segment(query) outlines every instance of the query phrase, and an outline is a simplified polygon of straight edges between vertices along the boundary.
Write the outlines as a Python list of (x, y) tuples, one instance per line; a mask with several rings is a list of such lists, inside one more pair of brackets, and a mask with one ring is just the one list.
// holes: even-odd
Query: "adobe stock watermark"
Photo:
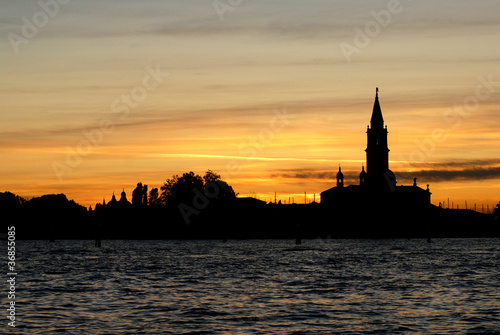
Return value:
[[(239, 144), (238, 149), (239, 155), (252, 158), (256, 157), (257, 153), (261, 151), (273, 141), (276, 133), (280, 132), (290, 124), (290, 119), (295, 118), (295, 115), (289, 114), (285, 106), (281, 111), (275, 109), (273, 112), (274, 116), (270, 120), (267, 127), (262, 127), (256, 136), (250, 136), (244, 141)], [(229, 176), (241, 170), (240, 163), (235, 159), (231, 159), (226, 165), (226, 171)]]
[(227, 13), (233, 12), (235, 8), (236, 8), (244, 1), (242, 0), (214, 0), (212, 4), (215, 10), (219, 17), (220, 21), (224, 21), (224, 15)]
[(61, 6), (67, 4), (72, 0), (39, 0), (37, 3), (41, 9), (33, 14), (30, 19), (24, 15), (21, 19), (23, 24), (20, 30), (20, 34), (12, 32), (7, 33), (7, 38), (14, 52), (17, 54), (19, 53), (19, 47), (24, 44), (28, 44), (30, 40), (37, 36), (40, 30), (48, 24), (60, 11)]
[[(452, 132), (458, 129), (462, 124), (464, 119), (471, 117), (479, 108), (480, 103), (488, 99), (491, 95), (500, 91), (500, 81), (494, 81), (492, 73), (487, 76), (482, 75), (477, 78), (478, 82), (474, 90), (474, 94), (469, 95), (464, 98), (461, 104), (456, 104), (451, 108), (446, 109), (443, 113), (443, 120), (450, 125), (448, 129), (438, 128), (433, 129), (428, 138), (422, 141), (415, 141), (417, 148), (410, 153), (408, 157), (399, 157), (399, 161), (404, 162), (409, 168), (416, 164), (421, 163), (429, 159), (435, 151), (438, 145), (443, 143), (448, 139)], [(404, 172), (400, 172), (397, 174), (403, 178), (409, 178), (412, 173)]]
[(52, 167), (57, 178), (61, 183), (63, 180), (63, 176), (71, 172), (82, 163), (84, 157), (92, 153), (94, 148), (102, 144), (105, 135), (113, 132), (116, 123), (124, 120), (129, 116), (131, 109), (137, 108), (141, 102), (147, 98), (148, 94), (159, 86), (169, 74), (168, 72), (163, 72), (157, 64), (154, 69), (150, 66), (145, 67), (146, 73), (142, 79), (141, 84), (133, 87), (128, 94), (122, 94), (111, 102), (110, 109), (113, 114), (109, 117), (102, 118), (94, 128), (82, 131), (83, 139), (79, 141), (75, 147), (66, 146), (66, 156), (64, 161), (52, 161)]
[(378, 10), (380, 11), (371, 10), (370, 14), (373, 19), (366, 23), (363, 30), (357, 26), (353, 29), (355, 33), (352, 44), (342, 42), (339, 46), (347, 62), (351, 63), (352, 59), (351, 59), (354, 54), (358, 54), (370, 44), (373, 38), (374, 38), (380, 34), (382, 29), (388, 26), (392, 22), (393, 16), (399, 14), (404, 10), (399, 0), (388, 0), (386, 9)]
[(211, 199), (215, 198), (220, 194), (221, 190), (228, 186), (228, 184), (224, 182), (220, 181), (214, 181), (206, 184), (202, 192), (196, 188), (192, 190), (194, 194), (192, 202), (192, 207), (184, 203), (179, 204), (178, 208), (186, 224), (190, 224), (190, 216), (200, 214), (201, 210), (205, 209), (209, 204)]
[[(281, 131), (290, 124), (290, 120), (296, 116), (288, 113), (285, 106), (281, 111), (277, 110), (273, 110), (274, 115), (270, 120), (268, 126), (261, 128), (256, 136), (250, 136), (238, 146), (238, 151), (240, 155), (251, 158), (255, 158), (258, 152), (262, 150), (274, 140), (275, 134)], [(218, 196), (222, 189), (229, 185), (225, 182), (218, 181), (208, 183), (202, 192), (194, 187), (192, 191), (194, 194), (191, 206), (182, 202), (178, 207), (186, 224), (190, 224), (190, 217), (198, 214), (209, 205), (210, 201)], [(240, 170), (240, 163), (234, 159), (227, 163), (225, 177), (229, 178), (233, 174)]]

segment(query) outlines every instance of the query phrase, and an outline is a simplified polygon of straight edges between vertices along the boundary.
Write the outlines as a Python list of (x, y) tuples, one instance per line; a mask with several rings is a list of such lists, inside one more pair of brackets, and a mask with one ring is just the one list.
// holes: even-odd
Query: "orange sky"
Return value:
[[(159, 188), (165, 179), (191, 170), (202, 175), (209, 168), (221, 174), (241, 196), (252, 195), (265, 200), (294, 198), (303, 203), (305, 191), (309, 199), (335, 184), (334, 177), (340, 163), (349, 183), (355, 183), (365, 159), (366, 131), (374, 101), (375, 87), (379, 87), (382, 112), (389, 131), (390, 167), (398, 176), (398, 184), (410, 184), (415, 175), (421, 187), (430, 184), (433, 203), (445, 202), (493, 207), (500, 199), (500, 107), (500, 36), (499, 1), (418, 1), (401, 1), (394, 7), (392, 1), (245, 1), (223, 13), (215, 9), (211, 1), (74, 1), (44, 10), (37, 2), (7, 2), (2, 5), (1, 75), (0, 136), (0, 191), (9, 191), (28, 198), (48, 193), (62, 193), (87, 207), (124, 189), (129, 196), (138, 181)], [(346, 55), (346, 44), (357, 51)]]

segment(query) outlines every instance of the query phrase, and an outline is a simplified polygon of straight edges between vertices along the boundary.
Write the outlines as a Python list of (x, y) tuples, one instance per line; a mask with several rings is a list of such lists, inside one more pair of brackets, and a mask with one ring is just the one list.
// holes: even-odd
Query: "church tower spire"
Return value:
[(384, 175), (389, 168), (389, 150), (387, 140), (387, 126), (384, 127), (384, 122), (378, 96), (379, 91), (377, 86), (374, 105), (370, 122), (370, 125), (367, 130), (366, 166), (366, 172), (367, 176), (366, 180), (370, 185), (378, 188), (384, 186)]
[(376, 91), (376, 95), (374, 104), (370, 123), (372, 128), (383, 128), (384, 122), (378, 97), (378, 93), (379, 91), (377, 86)]

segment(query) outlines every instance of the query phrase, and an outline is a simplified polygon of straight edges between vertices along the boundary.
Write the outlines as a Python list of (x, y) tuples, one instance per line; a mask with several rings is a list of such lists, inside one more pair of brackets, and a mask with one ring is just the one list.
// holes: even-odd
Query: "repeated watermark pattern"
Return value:
[(148, 65), (145, 69), (146, 73), (142, 79), (141, 84), (133, 87), (128, 94), (122, 94), (111, 102), (110, 109), (112, 113), (109, 117), (105, 117), (101, 119), (96, 127), (82, 131), (83, 139), (78, 142), (74, 147), (67, 146), (65, 159), (62, 161), (52, 161), (52, 167), (58, 180), (62, 183), (64, 175), (71, 172), (82, 163), (84, 157), (89, 155), (93, 152), (94, 148), (102, 144), (105, 135), (112, 133), (115, 128), (115, 123), (124, 121), (129, 115), (131, 110), (137, 108), (141, 102), (145, 100), (150, 92), (156, 89), (170, 73), (161, 71), (159, 64), (154, 68)]
[[(295, 118), (295, 115), (288, 113), (286, 106), (280, 111), (275, 109), (273, 112), (274, 116), (269, 120), (268, 127), (261, 128), (256, 136), (250, 136), (238, 145), (238, 152), (241, 156), (254, 158), (262, 150), (273, 142), (276, 133), (283, 131), (290, 123), (290, 119)], [(241, 170), (241, 167), (239, 161), (235, 159), (231, 159), (226, 165), (227, 178)]]
[(355, 34), (353, 38), (353, 42), (351, 43), (342, 42), (339, 46), (342, 53), (347, 62), (351, 63), (353, 54), (359, 54), (364, 49), (369, 46), (372, 40), (380, 34), (383, 28), (387, 27), (391, 23), (394, 16), (400, 14), (403, 10), (403, 6), (399, 0), (389, 0), (387, 3), (386, 9), (382, 9), (378, 11), (373, 10), (369, 12), (373, 19), (366, 23), (363, 30), (357, 26), (354, 29)]
[(18, 54), (20, 50), (20, 46), (27, 44), (38, 35), (39, 31), (49, 23), (60, 11), (62, 5), (68, 4), (71, 0), (40, 0), (36, 3), (40, 6), (40, 10), (36, 12), (29, 18), (25, 16), (21, 17), (22, 25), (20, 30), (18, 33), (10, 32), (6, 35), (13, 51)]
[(206, 183), (202, 193), (198, 188), (193, 188), (192, 190), (194, 194), (192, 201), (192, 206), (182, 203), (177, 206), (186, 224), (190, 224), (190, 216), (199, 214), (201, 210), (205, 209), (209, 204), (211, 199), (215, 198), (219, 195), (221, 190), (228, 186), (226, 183), (218, 181)]
[(243, 1), (244, 0), (214, 0), (212, 3), (214, 8), (216, 12), (219, 17), (220, 21), (224, 21), (224, 15), (227, 13), (233, 12)]
[[(433, 129), (430, 135), (424, 140), (415, 142), (418, 149), (413, 150), (406, 158), (401, 156), (397, 159), (402, 162), (408, 168), (428, 160), (435, 151), (438, 145), (443, 143), (448, 139), (452, 132), (461, 127), (463, 120), (470, 117), (478, 110), (480, 103), (486, 101), (491, 95), (500, 91), (500, 81), (494, 81), (493, 73), (486, 76), (480, 75), (477, 79), (479, 83), (475, 86), (474, 93), (465, 97), (461, 104), (456, 104), (451, 108), (447, 108), (443, 113), (442, 117), (445, 123), (449, 125), (448, 129), (438, 128)], [(398, 172), (398, 177), (404, 178), (409, 178), (411, 173), (407, 172)]]

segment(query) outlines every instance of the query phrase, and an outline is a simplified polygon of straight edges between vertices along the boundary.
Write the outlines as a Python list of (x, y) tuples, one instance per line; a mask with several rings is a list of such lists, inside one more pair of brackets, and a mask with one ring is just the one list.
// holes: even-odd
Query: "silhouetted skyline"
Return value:
[[(426, 238), (430, 244), (432, 237), (489, 237), (500, 236), (499, 213), (499, 201), (492, 215), (484, 215), (475, 208), (451, 209), (442, 202), (437, 206), (432, 205), (429, 184), (425, 190), (417, 185), (417, 177), (413, 177), (413, 186), (398, 185), (396, 174), (389, 167), (388, 127), (384, 123), (377, 88), (369, 126), (367, 128), (366, 161), (359, 174), (359, 184), (346, 186), (340, 163), (336, 177), (336, 186), (321, 192), (319, 202), (308, 203), (305, 193), (304, 204), (298, 205), (293, 198), (287, 203), (276, 199), (268, 203), (254, 198), (238, 197), (233, 188), (216, 172), (209, 170), (202, 176), (191, 171), (166, 179), (160, 189), (154, 187), (148, 192), (149, 186), (139, 181), (132, 193), (130, 202), (124, 187), (118, 200), (114, 192), (110, 201), (103, 200), (87, 210), (62, 194), (44, 196), (27, 200), (8, 192), (0, 194), (0, 208), (4, 216), (14, 218), (20, 225), (19, 230), (21, 238), (49, 239), (52, 243), (55, 239), (76, 238), (95, 238), (95, 247), (100, 247), (102, 239), (152, 239), (193, 238), (204, 239), (295, 238), (297, 244), (302, 244), (302, 238), (326, 237), (343, 238)], [(139, 224), (142, 231), (136, 231)]]
[[(500, 79), (491, 56), (499, 54), (497, 0), (452, 2), (402, 1), (393, 9), (387, 1), (354, 2), (324, 1), (303, 1), (243, 2), (223, 15), (214, 8), (212, 1), (146, 1), (139, 4), (91, 0), (60, 5), (56, 14), (50, 15), (36, 2), (6, 2), (1, 13), (5, 22), (1, 72), (3, 103), (0, 109), (0, 143), (3, 158), (0, 170), (0, 188), (28, 198), (48, 193), (63, 193), (88, 207), (114, 192), (118, 197), (123, 188), (130, 194), (139, 180), (151, 188), (159, 188), (165, 177), (190, 171), (200, 174), (209, 168), (223, 175), (241, 196), (255, 195), (267, 201), (277, 193), (278, 200), (303, 197), (305, 191), (309, 200), (334, 184), (339, 162), (347, 185), (357, 181), (361, 165), (365, 160), (364, 140), (358, 136), (365, 128), (367, 110), (372, 106), (372, 88), (379, 86), (391, 139), (390, 169), (401, 172), (417, 171), (421, 178), (432, 184), (434, 205), (450, 199), (456, 203), (495, 205), (500, 183), (499, 137)], [(412, 186), (412, 176), (399, 183)], [(353, 53), (346, 55), (347, 45)]]

